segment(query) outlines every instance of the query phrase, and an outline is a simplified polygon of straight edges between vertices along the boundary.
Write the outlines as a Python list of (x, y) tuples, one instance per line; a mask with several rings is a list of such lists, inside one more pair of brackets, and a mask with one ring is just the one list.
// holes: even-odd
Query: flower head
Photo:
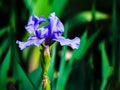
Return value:
[(62, 35), (62, 34), (64, 31), (64, 27), (62, 23), (58, 18), (59, 17), (55, 16), (55, 13), (51, 13), (49, 17), (48, 18), (49, 24), (41, 28), (38, 28), (40, 24), (44, 23), (46, 21), (43, 16), (39, 17), (32, 15), (29, 20), (27, 26), (26, 24), (25, 28), (30, 34), (34, 34), (34, 36), (30, 36), (27, 41), (27, 42), (16, 41), (17, 45), (18, 43), (21, 50), (22, 50), (29, 46), (36, 45), (36, 46), (40, 46), (42, 42), (43, 43), (44, 41), (45, 45), (51, 45), (52, 42), (56, 41), (60, 42), (61, 45), (65, 45), (69, 46), (74, 49), (77, 49), (79, 47), (80, 43), (80, 39), (77, 37), (75, 37), (75, 38), (71, 40), (69, 39), (65, 39)]

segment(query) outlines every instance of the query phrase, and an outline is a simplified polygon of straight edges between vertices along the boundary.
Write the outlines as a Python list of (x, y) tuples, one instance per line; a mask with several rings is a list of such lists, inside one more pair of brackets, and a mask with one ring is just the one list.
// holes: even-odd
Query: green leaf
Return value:
[[(63, 90), (65, 89), (65, 85), (68, 79), (68, 77), (72, 69), (72, 66), (71, 66), (74, 59), (74, 56), (73, 58), (74, 55), (72, 57), (69, 61), (68, 67), (67, 65), (65, 68), (65, 58), (66, 46), (65, 48), (64, 46), (62, 51), (64, 56), (62, 56), (60, 69), (59, 76), (57, 84), (57, 90), (60, 90), (58, 89)], [(82, 42), (83, 46), (86, 41), (87, 37), (87, 32), (85, 32), (82, 36), (81, 38)]]
[[(118, 40), (117, 42), (117, 36), (120, 36), (119, 33), (118, 29), (118, 25), (117, 21), (118, 23), (117, 16), (117, 0), (113, 0), (113, 5), (112, 10), (113, 8), (112, 13), (112, 18), (111, 31), (111, 35), (112, 43), (111, 41), (112, 47), (112, 53), (111, 51), (112, 55), (111, 53), (112, 62), (114, 73), (118, 72), (117, 69), (115, 71), (115, 67), (119, 67), (117, 66), (117, 62), (120, 62), (118, 61), (120, 60), (116, 59), (117, 51), (117, 44)], [(114, 78), (119, 78), (117, 76)]]
[(33, 9), (32, 13), (39, 16), (42, 15), (46, 16), (50, 13), (50, 9), (49, 0), (37, 0), (34, 2)]
[(78, 49), (73, 51), (73, 55), (72, 58), (76, 58), (76, 54), (79, 55), (77, 57), (80, 58), (80, 56), (83, 52), (86, 47), (85, 47), (87, 40), (87, 32), (84, 32), (84, 33), (80, 39), (80, 45)]
[(0, 90), (5, 90), (7, 82), (7, 74), (10, 66), (11, 54), (11, 49), (10, 47), (6, 55), (4, 60), (3, 61), (1, 65), (0, 78)]
[(71, 57), (77, 60), (80, 60), (85, 54), (89, 48), (92, 44), (93, 42), (99, 34), (100, 32), (99, 28), (92, 36), (87, 39), (87, 32), (85, 32), (81, 38), (80, 47), (77, 49), (73, 51), (73, 56)]
[[(25, 73), (23, 69), (19, 63), (20, 59), (19, 58), (17, 47), (16, 43), (13, 43), (12, 45), (12, 49), (14, 49), (14, 52), (13, 50), (12, 55), (14, 55), (14, 57), (12, 57), (12, 61), (13, 67), (12, 65), (13, 76), (15, 81), (18, 82), (19, 88), (21, 90), (28, 90), (26, 89), (32, 90), (36, 90), (36, 87), (29, 76), (27, 76), (29, 75)], [(38, 75), (37, 73), (36, 75)]]
[(59, 76), (57, 82), (57, 86), (56, 87), (57, 89), (55, 90), (64, 90), (65, 86), (64, 88), (64, 82), (66, 81), (64, 81), (66, 77), (65, 76), (64, 70), (65, 68), (65, 64), (66, 60), (65, 62), (65, 56), (67, 48), (68, 47), (64, 46), (62, 48), (62, 57), (61, 55), (62, 58), (61, 59), (59, 71)]
[[(71, 28), (75, 26), (76, 25), (78, 25), (82, 23), (91, 22), (92, 20), (92, 11), (84, 11), (82, 12), (81, 12), (73, 17), (73, 18), (68, 21), (70, 24), (70, 26)], [(95, 14), (95, 19), (98, 20), (102, 20), (110, 18), (109, 17), (109, 15), (108, 14), (97, 11), (93, 14)], [(74, 22), (74, 23), (73, 24), (73, 22)]]
[(54, 78), (53, 79), (54, 73), (54, 69), (55, 71), (54, 67), (56, 54), (56, 49), (58, 44), (56, 43), (55, 43), (52, 48), (52, 53), (50, 65), (48, 72), (48, 75), (51, 82), (52, 82)]
[[(62, 49), (62, 53), (60, 65), (59, 74), (63, 75), (62, 74), (65, 67), (65, 57), (67, 49), (67, 46), (63, 46)], [(69, 24), (67, 23), (66, 22), (65, 27), (64, 37), (67, 37), (68, 30)]]
[(9, 43), (9, 39), (4, 39), (4, 40), (0, 46), (0, 58), (4, 52), (8, 47)]
[(30, 12), (30, 14), (34, 14), (38, 16), (42, 15), (47, 16), (50, 12), (50, 5), (49, 0), (24, 0), (24, 2), (26, 6)]
[[(58, 0), (53, 0), (52, 6), (51, 6), (54, 12), (56, 12), (56, 14), (57, 16), (60, 16), (61, 14), (64, 9), (64, 8), (68, 1), (68, 0), (59, 0), (59, 2), (58, 2)], [(59, 3), (59, 4), (58, 4)]]
[(27, 90), (37, 90), (35, 86), (28, 75), (24, 72), (22, 68), (19, 64), (17, 60), (13, 60), (15, 61), (12, 63), (14, 63), (13, 70), (13, 74), (15, 79), (19, 84), (20, 87), (18, 88), (21, 90), (21, 89), (25, 90), (29, 89)]
[[(83, 22), (88, 22), (92, 21), (92, 11), (85, 11), (83, 12), (79, 14), (78, 13), (77, 19), (79, 19)], [(108, 17), (109, 19), (108, 14), (97, 11), (96, 10), (95, 15), (96, 20), (108, 19)]]
[[(16, 17), (15, 10), (12, 10), (10, 18), (10, 25), (12, 29), (11, 30), (15, 32), (16, 30)], [(10, 29), (9, 32), (11, 32)]]
[(94, 68), (93, 61), (93, 54), (91, 54), (89, 58), (89, 63), (92, 69)]
[(100, 43), (99, 47), (101, 52), (102, 60), (102, 81), (101, 90), (105, 90), (105, 87), (107, 83), (108, 77), (109, 77), (111, 73), (110, 72), (110, 66), (107, 54), (105, 48), (105, 43), (103, 42), (101, 43)]
[(32, 12), (32, 8), (34, 1), (32, 0), (24, 0), (24, 2), (27, 8), (30, 12)]
[[(65, 81), (65, 78), (67, 78), (63, 76), (65, 76), (64, 72), (65, 68), (66, 68), (65, 63), (66, 62), (65, 57), (67, 49), (67, 46), (63, 46), (62, 49), (61, 61), (60, 59), (61, 63), (60, 61), (59, 75), (59, 79), (58, 77), (56, 88), (58, 88), (55, 90), (64, 90), (65, 86), (64, 88), (65, 83), (64, 85)], [(65, 27), (64, 37), (67, 37), (68, 30), (69, 24), (67, 23), (66, 22)]]
[(0, 37), (8, 31), (9, 27), (7, 25), (7, 27), (0, 29)]
[[(62, 67), (64, 66), (64, 68), (60, 70), (62, 70), (62, 72), (59, 72), (59, 76), (57, 84), (57, 89), (64, 90), (65, 88), (65, 86), (71, 71), (72, 71), (72, 65), (74, 60), (76, 59), (77, 60), (81, 60), (81, 59), (84, 55), (88, 49), (91, 45), (92, 43), (98, 35), (100, 31), (99, 30), (95, 32), (91, 37), (87, 39), (87, 32), (83, 32), (85, 33), (82, 35), (79, 49), (73, 51), (73, 54), (70, 60), (69, 61), (67, 66), (65, 67), (65, 63), (61, 64), (61, 68)], [(65, 50), (62, 51), (65, 53)], [(62, 58), (64, 57), (63, 55)]]
[(38, 89), (41, 83), (42, 78), (41, 75), (42, 71), (41, 67), (39, 67), (31, 73), (30, 72), (29, 76), (31, 80)]

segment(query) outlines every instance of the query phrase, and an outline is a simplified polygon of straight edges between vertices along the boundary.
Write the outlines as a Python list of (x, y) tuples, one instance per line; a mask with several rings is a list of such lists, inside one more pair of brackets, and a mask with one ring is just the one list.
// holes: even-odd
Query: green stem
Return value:
[(42, 53), (42, 58), (43, 58), (41, 62), (42, 70), (42, 79), (43, 77), (42, 84), (42, 90), (51, 90), (50, 86), (50, 82), (48, 76), (47, 75), (50, 64), (50, 51), (49, 46), (44, 46)]

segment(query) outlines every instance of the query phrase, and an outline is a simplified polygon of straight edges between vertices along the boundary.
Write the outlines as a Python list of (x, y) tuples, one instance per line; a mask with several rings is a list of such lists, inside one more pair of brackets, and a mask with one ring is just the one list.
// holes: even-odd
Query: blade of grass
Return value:
[(94, 68), (93, 61), (93, 54), (91, 54), (89, 59), (89, 63), (92, 69)]
[[(74, 28), (73, 27), (82, 23), (85, 23), (93, 21), (92, 20), (92, 11), (84, 11), (82, 12), (81, 12), (76, 15), (68, 21), (70, 24), (70, 28)], [(109, 17), (109, 15), (105, 13), (98, 11), (97, 12), (96, 10), (95, 15), (96, 20), (102, 20), (110, 18)], [(74, 23), (73, 24), (73, 22), (74, 22)]]
[[(80, 47), (76, 50), (73, 51), (73, 57), (71, 58), (78, 60), (79, 60), (84, 56), (88, 49), (91, 45), (95, 39), (96, 39), (100, 32), (100, 29), (98, 29), (91, 37), (86, 40), (86, 37), (87, 33), (85, 31), (84, 35), (85, 36), (81, 38), (81, 43)], [(71, 61), (71, 60), (70, 59), (70, 61)]]
[[(14, 57), (12, 57), (12, 61), (13, 67), (12, 65), (13, 76), (16, 82), (18, 82), (19, 86), (19, 89), (21, 90), (21, 89), (25, 90), (29, 89), (30, 90), (37, 90), (36, 86), (38, 85), (36, 83), (35, 86), (32, 80), (33, 80), (33, 76), (31, 81), (31, 77), (27, 74), (25, 73), (23, 69), (19, 63), (20, 59), (19, 58), (17, 47), (16, 43), (15, 42), (14, 40), (12, 44), (12, 49), (14, 49), (14, 52), (13, 50), (12, 55), (14, 55)], [(39, 75), (39, 71), (38, 73), (35, 75)], [(38, 77), (37, 79), (39, 80)]]
[(23, 90), (21, 89), (25, 90), (29, 89), (30, 90), (37, 90), (36, 87), (29, 76), (26, 74), (18, 62), (20, 61), (19, 57), (18, 52), (15, 41), (13, 40), (11, 41), (13, 41), (11, 45), (12, 47), (12, 51), (13, 49), (12, 54), (12, 65), (13, 63), (12, 69), (13, 73), (12, 71), (14, 79), (17, 83), (18, 81), (18, 85), (20, 86), (18, 86), (20, 90)]
[(9, 26), (7, 26), (1, 29), (0, 30), (0, 37), (8, 31)]
[(42, 15), (47, 16), (50, 12), (50, 5), (49, 0), (38, 0), (34, 1), (34, 3), (32, 9), (33, 9), (32, 13), (39, 16)]
[(63, 46), (62, 51), (62, 57), (61, 55), (62, 58), (61, 59), (59, 72), (59, 76), (57, 82), (56, 90), (64, 90), (64, 88), (65, 88), (63, 83), (65, 79), (64, 75), (65, 63), (65, 55), (67, 48), (66, 46)]
[(119, 65), (118, 62), (119, 62), (117, 58), (116, 59), (117, 52), (116, 54), (117, 46), (117, 34), (118, 36), (117, 29), (117, 13), (116, 9), (117, 5), (116, 7), (117, 3), (116, 5), (116, 0), (113, 0), (113, 6), (112, 10), (113, 8), (112, 15), (112, 27), (111, 31), (112, 37), (112, 55), (111, 59), (112, 57), (112, 62), (114, 73), (114, 77), (117, 81), (118, 79), (118, 69)]
[[(15, 32), (16, 30), (16, 14), (14, 9), (13, 9), (10, 14), (11, 14), (10, 17), (10, 22), (9, 20), (10, 26), (10, 28), (13, 28), (11, 29), (9, 29), (10, 34), (12, 32)], [(13, 31), (11, 31), (11, 30), (12, 30)]]
[[(68, 47), (64, 46), (62, 48), (62, 53), (60, 65), (59, 72), (59, 76), (57, 81), (56, 90), (64, 90), (63, 83), (64, 82), (60, 82), (64, 80), (64, 76), (65, 62), (65, 57), (67, 48)], [(64, 37), (67, 37), (68, 30), (69, 24), (67, 23), (66, 22), (65, 27)]]
[(0, 58), (4, 52), (8, 47), (9, 43), (9, 39), (4, 39), (4, 40), (0, 46)]
[(1, 65), (0, 78), (0, 90), (5, 90), (7, 82), (7, 76), (8, 70), (10, 66), (11, 54), (11, 48), (9, 48), (9, 49), (4, 60), (3, 59), (3, 63)]
[[(81, 44), (83, 45), (80, 45), (79, 49), (73, 51), (73, 55), (69, 61), (67, 67), (66, 65), (66, 69), (64, 71), (63, 77), (62, 75), (61, 78), (62, 76), (61, 81), (58, 82), (61, 82), (62, 87), (61, 85), (62, 89), (60, 90), (64, 90), (65, 88), (65, 86), (67, 82), (69, 76), (72, 70), (72, 65), (74, 60), (81, 60), (81, 59), (84, 55), (92, 43), (98, 35), (100, 31), (96, 31), (88, 40), (87, 37), (87, 32), (84, 33), (81, 38)], [(59, 89), (61, 88), (56, 88)]]
[(24, 2), (27, 8), (30, 12), (32, 12), (32, 8), (34, 1), (32, 0), (24, 0)]
[[(68, 47), (64, 46), (62, 48), (62, 57), (61, 55), (62, 59), (61, 57), (60, 70), (61, 75), (63, 71), (65, 66), (65, 56), (67, 48)], [(68, 29), (68, 22), (67, 24), (66, 22), (65, 27), (64, 37), (67, 37)]]
[(96, 14), (96, 10), (97, 12), (96, 7), (96, 3), (95, 5), (96, 0), (93, 0), (92, 5), (92, 15), (91, 13), (92, 19), (92, 24), (93, 30), (94, 32), (97, 28), (97, 22), (96, 19), (97, 21)]
[[(60, 17), (61, 14), (64, 9), (65, 5), (67, 4), (68, 0), (58, 0), (60, 1), (56, 0), (53, 0), (53, 2), (51, 6), (52, 10), (55, 11), (57, 16)], [(58, 5), (58, 3), (59, 3), (59, 4)]]
[(47, 16), (48, 16), (49, 12), (50, 14), (50, 9), (51, 9), (49, 0), (24, 0), (24, 2), (26, 6), (30, 12), (30, 14), (34, 14), (38, 16), (42, 15)]
[(24, 71), (16, 59), (14, 57), (14, 60), (13, 65), (14, 63), (13, 68), (13, 74), (16, 81), (18, 81), (20, 88), (24, 89), (25, 90), (29, 89), (30, 90), (37, 90), (37, 89), (33, 83), (30, 78)]
[(41, 67), (39, 67), (31, 73), (30, 72), (29, 76), (31, 80), (35, 86), (35, 87), (39, 88), (39, 87), (41, 83), (42, 78), (41, 77), (42, 70)]
[(48, 72), (48, 75), (51, 82), (52, 82), (54, 78), (53, 79), (54, 73), (54, 67), (56, 54), (57, 43), (56, 42), (52, 48), (52, 53), (50, 65)]
[[(64, 71), (64, 68), (60, 69), (62, 71), (58, 73), (60, 73), (59, 76), (57, 84), (57, 89), (55, 90), (64, 90), (65, 89), (65, 85), (67, 81), (69, 74), (72, 69), (71, 64), (72, 66), (72, 62), (70, 65), (69, 63), (69, 67), (68, 65)], [(87, 32), (86, 32), (82, 35), (81, 40), (82, 43), (81, 44), (84, 44), (86, 42), (87, 36)], [(65, 54), (65, 50), (62, 50), (64, 53), (63, 55), (66, 55)], [(74, 61), (71, 59), (75, 59), (73, 58), (74, 54), (70, 60)], [(63, 56), (62, 57), (63, 61), (64, 60), (63, 62), (65, 62), (65, 59), (63, 59)], [(61, 67), (63, 67), (63, 64), (61, 64)], [(63, 49), (65, 49), (64, 47)], [(80, 46), (81, 46), (82, 45), (80, 45)], [(69, 62), (70, 62), (70, 61), (69, 60)], [(63, 73), (64, 73), (64, 74), (63, 75)], [(65, 58), (65, 56), (64, 57)]]
[(105, 90), (105, 89), (107, 82), (108, 79), (111, 73), (110, 72), (110, 66), (107, 54), (105, 48), (105, 43), (103, 42), (99, 44), (99, 48), (101, 52), (102, 60), (102, 80), (101, 89), (99, 90)]

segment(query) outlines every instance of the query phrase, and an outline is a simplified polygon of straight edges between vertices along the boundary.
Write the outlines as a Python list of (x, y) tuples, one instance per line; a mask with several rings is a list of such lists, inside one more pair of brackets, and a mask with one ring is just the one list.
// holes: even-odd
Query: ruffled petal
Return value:
[(40, 38), (38, 39), (45, 38), (48, 36), (48, 28), (44, 27), (42, 28), (41, 28), (35, 31), (35, 32), (36, 37)]
[(34, 46), (32, 45), (40, 46), (40, 44), (46, 39), (42, 38), (44, 39), (39, 39), (33, 36), (34, 37), (29, 37), (27, 42), (22, 42), (17, 40), (16, 43), (19, 44), (19, 48), (22, 50), (28, 47), (29, 46)]
[(39, 19), (39, 25), (47, 21), (45, 19), (44, 16), (40, 16)]
[(75, 38), (71, 40), (72, 39), (65, 39), (64, 37), (60, 36), (58, 37), (52, 40), (54, 40), (60, 42), (60, 43), (62, 46), (65, 45), (69, 46), (73, 49), (78, 49), (80, 44), (80, 39), (77, 37), (75, 37)]
[(46, 21), (43, 16), (39, 17), (38, 17), (34, 15), (32, 15), (29, 20), (27, 26), (26, 24), (25, 29), (31, 34), (35, 34), (35, 30), (39, 27), (39, 25)]
[(64, 31), (64, 27), (62, 23), (58, 18), (59, 17), (55, 16), (55, 13), (51, 13), (49, 17), (48, 18), (49, 23), (50, 21), (49, 27), (49, 31), (50, 33), (48, 34), (52, 34), (51, 35), (55, 33), (58, 33), (60, 36)]

